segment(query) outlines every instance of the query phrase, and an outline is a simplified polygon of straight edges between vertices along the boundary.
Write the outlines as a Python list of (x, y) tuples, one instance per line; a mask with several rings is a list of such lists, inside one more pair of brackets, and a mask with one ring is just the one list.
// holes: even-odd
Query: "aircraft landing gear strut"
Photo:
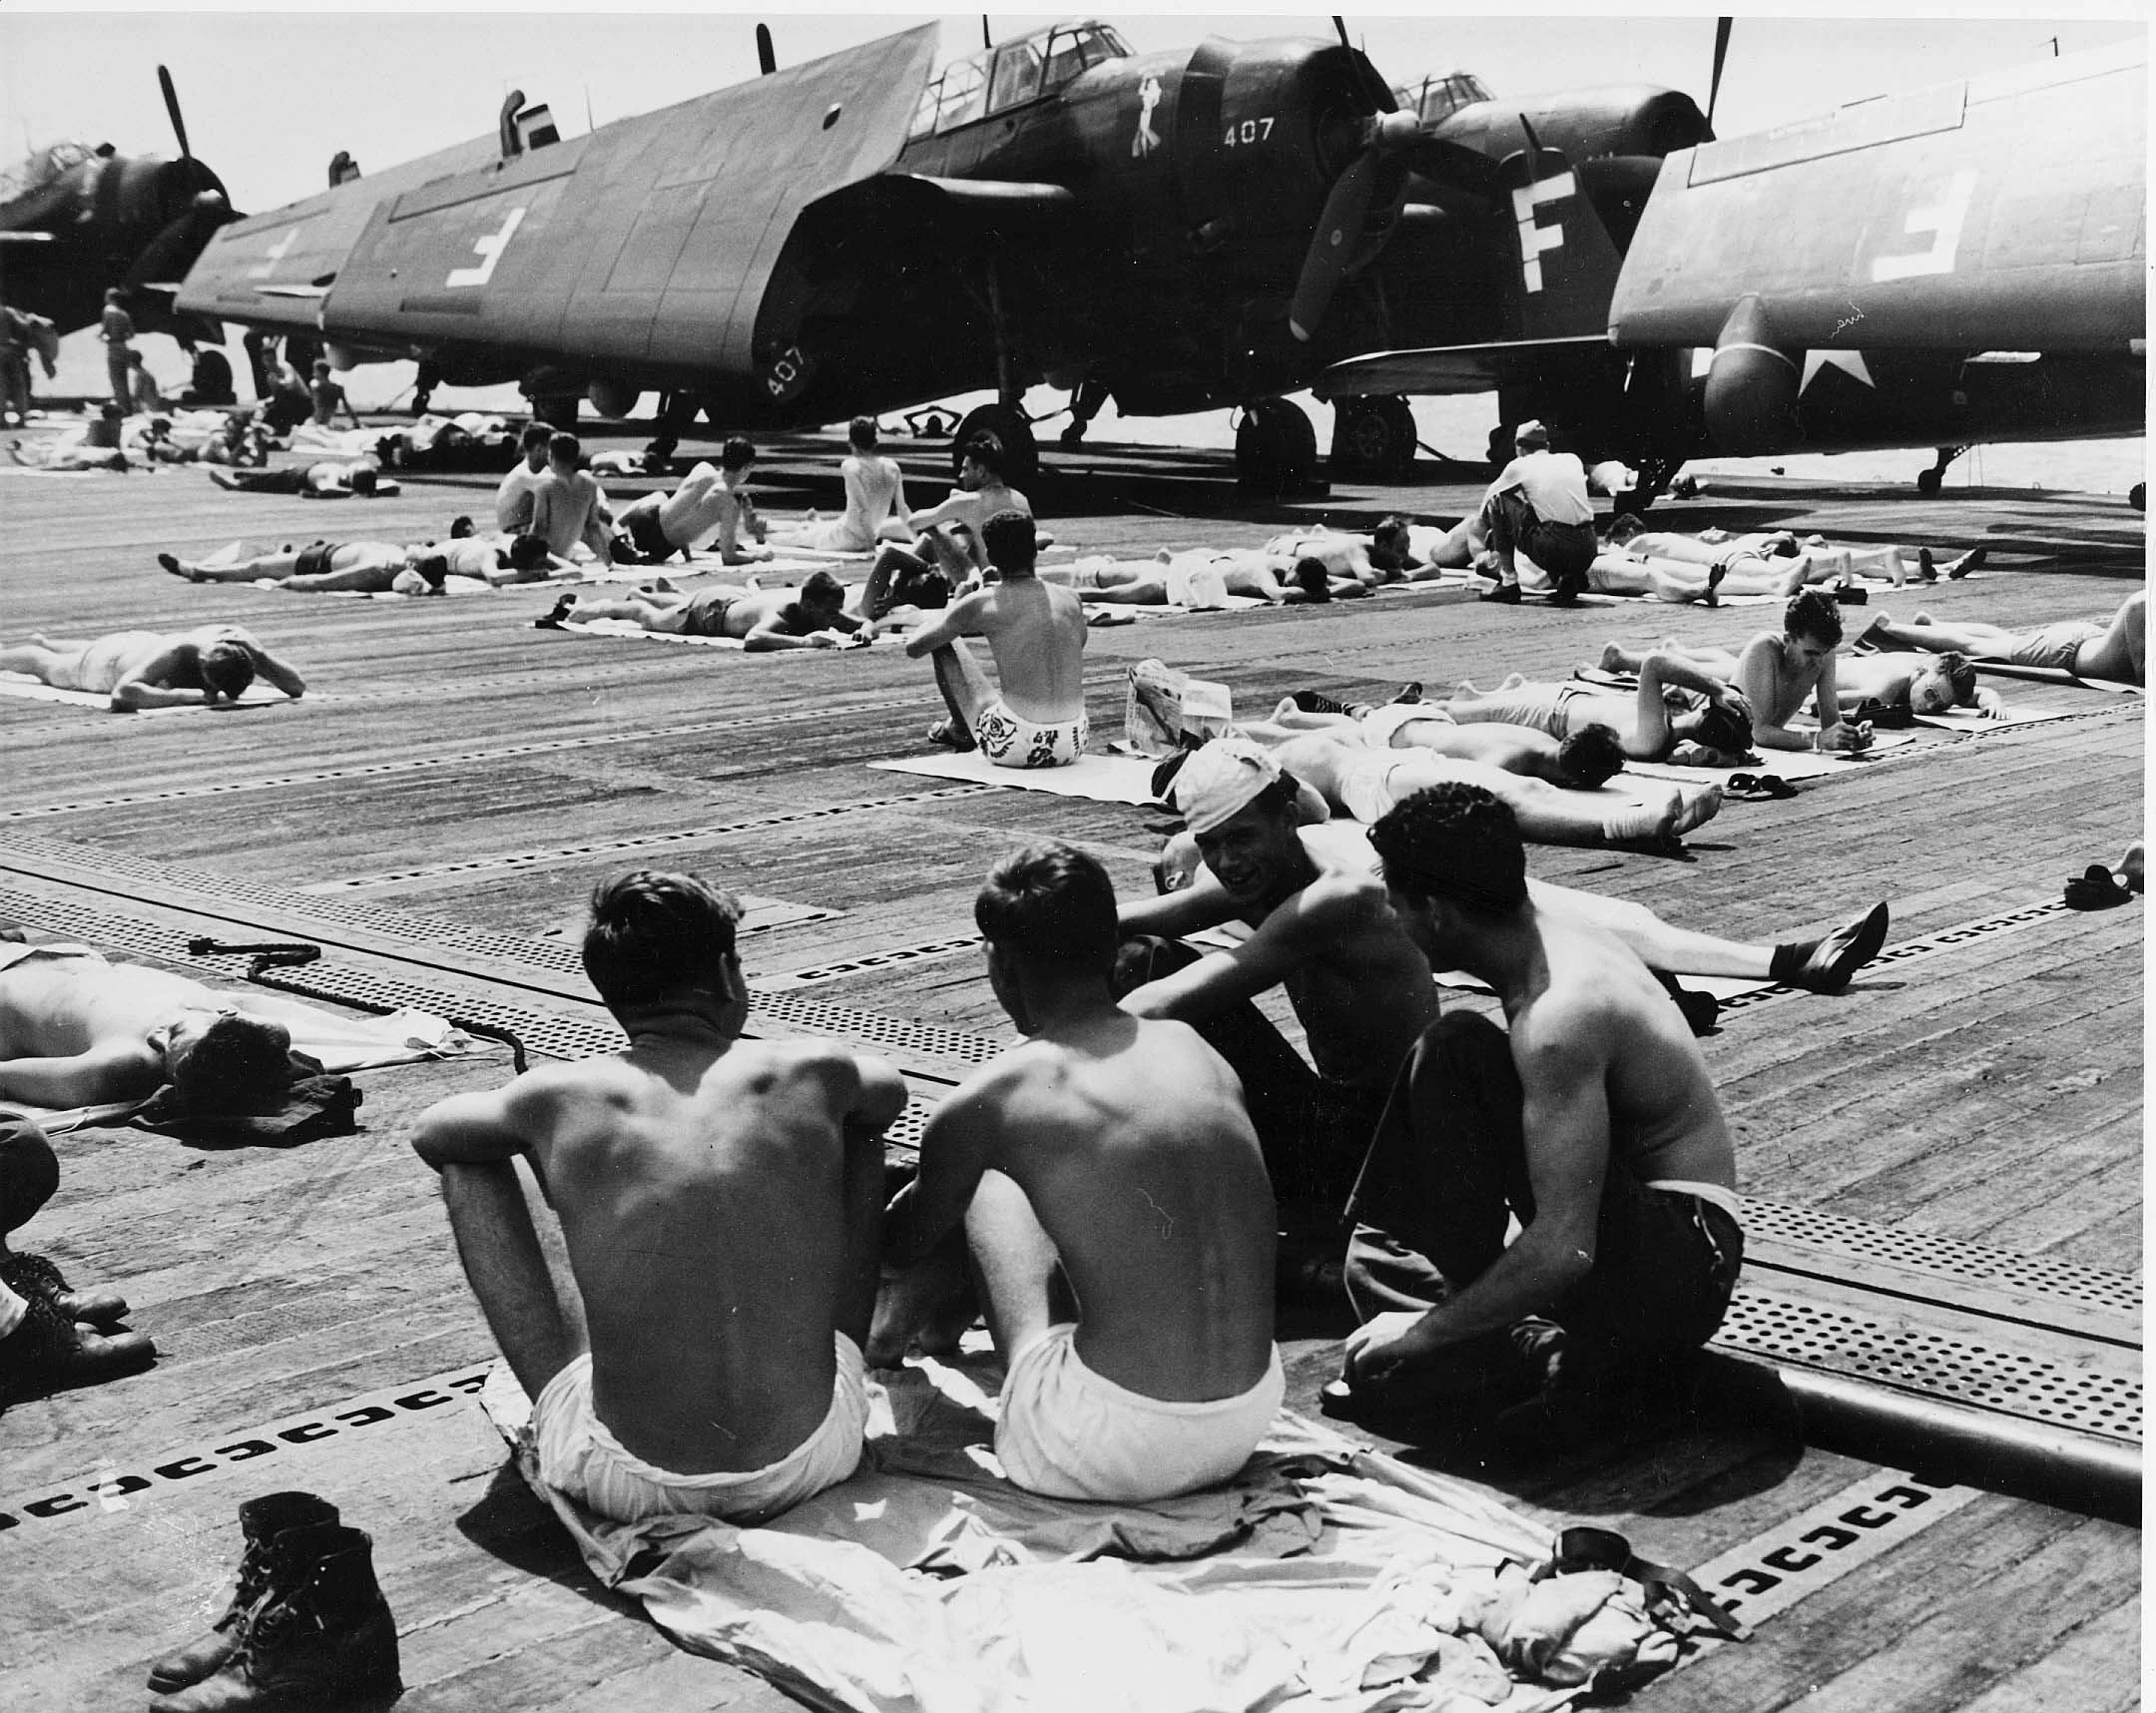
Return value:
[(1681, 469), (1684, 462), (1682, 458), (1644, 459), (1636, 468), (1637, 484), (1623, 495), (1613, 498), (1613, 514), (1643, 516), (1652, 503), (1666, 491)]
[(1285, 398), (1265, 398), (1247, 407), (1237, 430), (1236, 459), (1239, 486), (1268, 498), (1281, 498), (1313, 485), (1317, 463), (1316, 431), (1307, 413)]
[(1944, 472), (1952, 462), (1968, 449), (1965, 445), (1937, 447), (1933, 466), (1919, 473), (1916, 479), (1917, 491), (1924, 497), (1934, 497), (1940, 492)]
[(1069, 409), (1071, 420), (1059, 435), (1059, 444), (1067, 449), (1082, 443), (1092, 420), (1106, 402), (1109, 394), (1106, 385), (1088, 378), (1073, 389)]

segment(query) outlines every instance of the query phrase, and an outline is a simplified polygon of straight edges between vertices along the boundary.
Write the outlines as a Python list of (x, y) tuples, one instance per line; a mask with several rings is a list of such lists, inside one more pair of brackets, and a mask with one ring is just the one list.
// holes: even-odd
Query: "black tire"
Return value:
[(1318, 454), (1315, 428), (1306, 412), (1284, 398), (1263, 399), (1247, 408), (1237, 434), (1236, 457), (1239, 483), (1249, 490), (1273, 497), (1285, 495), (1305, 486), (1315, 474)]
[(1396, 420), (1385, 407), (1391, 400), (1359, 398), (1339, 401), (1329, 463), (1335, 476), (1379, 479), (1391, 478), (1400, 460)]
[(1942, 472), (1936, 468), (1927, 468), (1919, 473), (1916, 479), (1916, 486), (1920, 495), (1928, 498), (1937, 496), (1941, 489), (1942, 481)]
[(1486, 444), (1486, 457), (1492, 475), (1502, 472), (1514, 455), (1514, 446), (1512, 425), (1501, 423), (1490, 431)]
[(1418, 429), (1407, 397), (1394, 395), (1380, 399), (1378, 407), (1391, 426), (1391, 453), (1384, 471), (1389, 479), (1397, 482), (1410, 476), (1418, 447)]
[(578, 425), (582, 398), (580, 394), (565, 394), (531, 399), (533, 417), (559, 430), (574, 432)]
[(1005, 459), (1004, 482), (1022, 490), (1034, 482), (1040, 470), (1038, 444), (1029, 419), (1018, 409), (998, 403), (979, 405), (964, 416), (953, 436), (950, 450), (954, 477), (963, 459), (964, 446), (978, 433), (987, 434), (1001, 446)]
[(2129, 502), (2134, 510), (2145, 512), (2145, 483), (2137, 482), (2129, 489)]

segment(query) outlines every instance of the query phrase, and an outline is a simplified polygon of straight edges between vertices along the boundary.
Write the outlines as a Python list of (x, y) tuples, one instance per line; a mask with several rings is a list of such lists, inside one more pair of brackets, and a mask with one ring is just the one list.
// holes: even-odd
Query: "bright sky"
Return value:
[[(213, 13), (181, 7), (125, 12), (12, 0), (0, 14), (0, 164), (61, 137), (113, 143), (125, 153), (176, 153), (157, 88), (156, 66), (168, 64), (177, 82), (193, 149), (221, 175), (241, 211), (258, 212), (320, 190), (329, 156), (344, 148), (371, 171), (492, 130), (502, 98), (512, 86), (550, 104), (564, 137), (586, 130), (586, 106), (599, 123), (671, 104), (756, 75), (753, 12), (595, 16), (531, 3), (493, 11), (378, 10), (362, 14), (307, 9)], [(2104, 44), (2146, 30), (2132, 0), (2082, 0), (2063, 21), (1963, 6), (1889, 20), (1780, 15), (1738, 19), (1716, 125), (1724, 137), (1821, 112), (1846, 102), (2045, 56)], [(1441, 70), (1473, 69), (1502, 97), (1637, 80), (1685, 89), (1706, 105), (1714, 36), (1712, 16), (1630, 18), (1588, 11), (1571, 16), (1422, 18), (1349, 15), (1348, 29), (1387, 78), (1401, 84)], [(1216, 15), (1175, 8), (1134, 15), (1096, 12), (1140, 52), (1192, 47), (1205, 36), (1331, 35), (1326, 14)], [(781, 64), (794, 64), (930, 19), (928, 14), (769, 10)], [(980, 45), (979, 15), (940, 18), (946, 57)], [(998, 40), (1048, 22), (1047, 15), (989, 15)]]

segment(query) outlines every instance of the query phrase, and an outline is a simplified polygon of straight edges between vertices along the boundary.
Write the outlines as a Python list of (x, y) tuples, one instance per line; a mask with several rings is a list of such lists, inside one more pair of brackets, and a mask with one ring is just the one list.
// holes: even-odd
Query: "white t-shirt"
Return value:
[(1570, 453), (1556, 453), (1543, 449), (1521, 455), (1512, 460), (1489, 489), (1490, 497), (1518, 488), (1541, 521), (1559, 526), (1592, 523), (1594, 513), (1587, 494), (1585, 471), (1579, 459)]

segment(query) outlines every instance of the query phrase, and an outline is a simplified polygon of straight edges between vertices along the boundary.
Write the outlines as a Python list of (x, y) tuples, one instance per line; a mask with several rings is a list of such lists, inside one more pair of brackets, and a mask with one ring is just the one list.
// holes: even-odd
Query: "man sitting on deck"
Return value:
[(2138, 685), (2145, 684), (2146, 596), (2143, 590), (2130, 596), (2107, 622), (2067, 620), (2020, 632), (1982, 623), (1940, 623), (1919, 611), (1908, 625), (1897, 624), (1886, 614), (1877, 615), (1856, 641), (1878, 649), (1965, 654), (1972, 659), (2063, 671), (2078, 677)]
[(573, 591), (563, 594), (553, 611), (534, 623), (539, 629), (609, 619), (630, 621), (653, 633), (740, 639), (748, 652), (837, 647), (839, 638), (874, 629), (843, 610), (847, 591), (829, 572), (813, 571), (799, 589), (763, 590), (743, 585), (713, 585), (686, 595), (642, 593), (621, 597), (586, 598)]
[[(1035, 533), (1031, 515), (1010, 509), (990, 516), (982, 527), (983, 543), (1001, 579), (956, 601), (914, 631), (905, 644), (909, 657), (929, 656), (951, 717), (930, 728), (930, 741), (961, 751), (978, 748), (994, 766), (1029, 769), (1070, 764), (1084, 753), (1088, 737), (1082, 685), (1082, 655), (1088, 633), (1082, 605), (1073, 592), (1043, 583), (1034, 575)], [(994, 657), (1001, 690), (984, 675), (961, 639), (985, 636)]]
[(604, 568), (611, 568), (610, 512), (597, 479), (581, 467), (582, 445), (574, 434), (556, 432), (549, 441), (547, 478), (535, 490), (529, 532), (542, 538), (554, 556), (567, 560), (581, 542)]
[(240, 626), (218, 625), (178, 634), (135, 631), (116, 633), (85, 643), (59, 641), (37, 634), (26, 644), (0, 647), (0, 671), (28, 674), (55, 688), (110, 696), (113, 712), (237, 701), (258, 676), (294, 701), (304, 693), (304, 680)]
[(0, 943), (0, 1097), (56, 1109), (145, 1099), (169, 1082), (183, 1108), (220, 1113), (271, 1111), (281, 1103), (290, 1083), (289, 1032), (282, 1023), (248, 1012), (255, 995), (216, 991), (185, 976), (141, 965), (113, 966), (99, 952), (83, 945)]
[[(616, 1054), (533, 1070), (497, 1091), (452, 1096), (420, 1117), (413, 1147), (441, 1176), (443, 1198), (466, 1273), (510, 1368), (531, 1399), (541, 1478), (604, 1515), (625, 1521), (684, 1511), (759, 1523), (848, 1476), (858, 1461), (867, 1410), (861, 1355), (875, 1300), (882, 1183), (882, 1132), (905, 1107), (905, 1087), (888, 1064), (817, 1043), (741, 1040), (750, 1002), (734, 944), (739, 902), (690, 875), (637, 871), (598, 885), (582, 954), (592, 982), (630, 1039)], [(571, 1277), (554, 1277), (513, 1162), (524, 1154), (558, 1220)]]
[(546, 422), (534, 421), (526, 424), (520, 434), (520, 459), (503, 477), (496, 490), (495, 505), (497, 527), (504, 533), (513, 534), (530, 530), (535, 494), (547, 479), (548, 448), (554, 432)]
[(955, 489), (938, 505), (907, 516), (905, 527), (917, 537), (910, 547), (885, 542), (872, 565), (862, 609), (872, 617), (883, 611), (887, 586), (894, 581), (921, 582), (940, 572), (953, 590), (991, 561), (979, 537), (988, 516), (1014, 510), (1031, 519), (1031, 505), (1024, 495), (1006, 484), (1003, 448), (993, 437), (977, 433), (963, 448)]
[(840, 471), (845, 503), (841, 516), (827, 521), (812, 516), (799, 525), (773, 529), (769, 538), (776, 548), (864, 553), (886, 538), (911, 539), (911, 533), (902, 521), (907, 516), (901, 467), (895, 460), (878, 452), (879, 432), (873, 416), (855, 416), (848, 425), (849, 454), (841, 461)]
[[(1607, 1428), (1617, 1384), (1648, 1388), (1713, 1336), (1726, 1312), (1744, 1253), (1732, 1142), (1700, 1050), (1638, 956), (1609, 934), (1532, 899), (1511, 812), (1474, 787), (1440, 786), (1402, 803), (1371, 831), (1393, 911), (1433, 964), (1462, 967), (1489, 983), (1502, 1002), (1507, 1028), (1459, 1011), (1426, 1028), (1403, 1064), (1353, 1194), (1347, 1288), (1364, 1324), (1348, 1337), (1345, 1378), (1358, 1403), (1426, 1408), (1438, 1401), (1504, 1403), (1507, 1381), (1532, 1393), (1497, 1416), (1498, 1432), (1533, 1450), (1579, 1443)], [(1521, 1234), (1506, 1247), (1507, 1221), (1516, 1215)]]
[(900, 1268), (919, 1261), (961, 1222), (984, 1290), (991, 1333), (1008, 1366), (996, 1431), (996, 1454), (1016, 1484), (1051, 1496), (1130, 1503), (1177, 1494), (1229, 1477), (1242, 1467), (1280, 1408), (1285, 1382), (1273, 1335), (1274, 1204), (1259, 1146), (1231, 1069), (1185, 1024), (1134, 1018), (1109, 993), (1119, 940), (1113, 886), (1098, 861), (1064, 845), (1029, 846), (996, 865), (975, 902), (994, 993), (1027, 1041), (976, 1073), (937, 1109), (922, 1138), (919, 1175), (886, 1210), (884, 1262)]

